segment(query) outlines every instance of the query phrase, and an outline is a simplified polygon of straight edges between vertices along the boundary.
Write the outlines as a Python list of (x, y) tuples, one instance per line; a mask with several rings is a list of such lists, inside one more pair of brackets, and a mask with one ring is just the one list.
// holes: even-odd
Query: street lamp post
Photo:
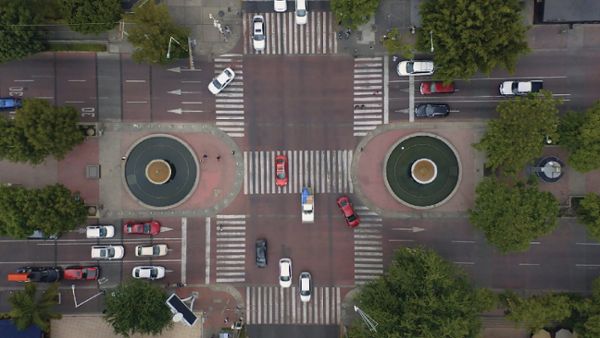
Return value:
[(168, 52), (167, 50), (166, 58), (169, 59), (170, 57), (170, 55), (172, 43), (174, 41), (181, 47), (187, 51), (187, 49), (177, 40), (174, 37), (170, 36), (168, 47)]
[(430, 35), (431, 53), (435, 52), (434, 51), (433, 39), (432, 34), (432, 30), (429, 31)]

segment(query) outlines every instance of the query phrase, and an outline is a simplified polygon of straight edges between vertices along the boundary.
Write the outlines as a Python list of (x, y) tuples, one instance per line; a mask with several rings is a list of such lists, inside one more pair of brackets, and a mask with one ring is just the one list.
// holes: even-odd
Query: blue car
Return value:
[(3, 97), (5, 98), (0, 98), (0, 111), (10, 110), (14, 110), (19, 108), (22, 107), (22, 100), (18, 98), (8, 97)]

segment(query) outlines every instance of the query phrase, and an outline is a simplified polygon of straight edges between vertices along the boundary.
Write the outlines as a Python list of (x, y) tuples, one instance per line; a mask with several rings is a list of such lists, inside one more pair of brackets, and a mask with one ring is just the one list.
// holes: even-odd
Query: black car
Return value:
[(425, 104), (420, 104), (416, 106), (415, 111), (415, 117), (423, 118), (444, 117), (449, 114), (449, 105), (445, 104), (431, 103)]
[(263, 268), (267, 266), (267, 241), (264, 239), (258, 239), (255, 244), (256, 248), (256, 265), (261, 268)]
[(20, 274), (26, 274), (30, 282), (36, 282), (49, 283), (56, 282), (61, 280), (63, 276), (63, 271), (61, 267), (22, 267), (18, 268), (16, 272)]

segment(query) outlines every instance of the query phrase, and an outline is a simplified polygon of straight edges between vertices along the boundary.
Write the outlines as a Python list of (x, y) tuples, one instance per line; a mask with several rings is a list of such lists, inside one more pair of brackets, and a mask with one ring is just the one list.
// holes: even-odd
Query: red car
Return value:
[(337, 204), (344, 216), (347, 224), (349, 227), (353, 228), (359, 225), (360, 221), (359, 217), (356, 214), (348, 197), (347, 196), (343, 196), (337, 199)]
[(137, 234), (156, 235), (160, 233), (160, 229), (161, 225), (158, 221), (152, 220), (154, 221), (142, 222), (133, 222), (131, 221), (124, 224), (123, 228), (123, 232), (129, 234)]
[(288, 184), (288, 159), (286, 155), (277, 155), (275, 158), (275, 171), (276, 185), (282, 187)]
[(99, 267), (95, 266), (73, 266), (67, 267), (64, 271), (64, 280), (94, 280), (98, 279), (99, 271)]
[(453, 93), (455, 90), (454, 83), (446, 84), (442, 82), (438, 81), (430, 81), (428, 82), (422, 82), (420, 86), (420, 92), (422, 95), (426, 95), (444, 93)]

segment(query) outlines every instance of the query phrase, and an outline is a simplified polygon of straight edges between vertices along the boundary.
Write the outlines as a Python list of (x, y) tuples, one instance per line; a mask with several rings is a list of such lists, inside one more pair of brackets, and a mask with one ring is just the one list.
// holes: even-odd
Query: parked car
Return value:
[(255, 243), (256, 253), (256, 265), (260, 268), (262, 268), (266, 267), (268, 262), (267, 258), (268, 256), (267, 243), (266, 239), (257, 239)]
[(8, 111), (15, 110), (22, 107), (22, 101), (20, 98), (8, 97), (1, 97), (0, 100), (0, 111)]
[(219, 93), (234, 79), (235, 75), (234, 71), (230, 68), (226, 68), (217, 76), (212, 80), (208, 86), (209, 91), (213, 94), (216, 95)]
[(47, 234), (45, 233), (41, 230), (35, 230), (26, 238), (28, 239), (43, 240), (48, 239), (55, 240), (59, 238), (60, 236), (61, 235), (57, 233), (55, 234)]
[(275, 158), (275, 173), (276, 185), (282, 187), (288, 184), (288, 159), (286, 155), (277, 155)]
[(255, 15), (253, 18), (252, 40), (253, 44), (253, 48), (257, 51), (264, 51), (266, 43), (265, 27), (265, 23), (263, 15)]
[(148, 279), (153, 280), (160, 279), (164, 278), (165, 274), (165, 268), (161, 266), (135, 266), (132, 271), (132, 276), (137, 279)]
[(158, 221), (152, 220), (153, 221), (141, 222), (135, 222), (131, 221), (124, 224), (123, 229), (123, 233), (132, 234), (159, 235), (161, 226)]
[(434, 65), (433, 61), (427, 61), (412, 60), (408, 61), (402, 61), (398, 64), (397, 68), (397, 72), (399, 76), (408, 76), (410, 75), (415, 76), (432, 75), (434, 72)]
[(63, 271), (61, 267), (22, 267), (17, 269), (15, 273), (8, 273), (8, 281), (25, 282), (30, 282), (51, 283), (56, 282), (61, 280), (63, 276)]
[(283, 12), (287, 11), (287, 1), (285, 0), (274, 0), (274, 11), (277, 12)]
[(296, 0), (295, 3), (295, 20), (296, 24), (301, 25), (306, 24), (308, 15), (307, 9), (306, 0)]
[(454, 93), (455, 90), (454, 83), (444, 84), (444, 82), (438, 81), (425, 81), (420, 84), (420, 93), (423, 95), (437, 94), (448, 93)]
[(505, 81), (500, 84), (499, 89), (500, 95), (507, 96), (522, 96), (526, 95), (530, 93), (536, 93), (543, 89), (543, 80), (533, 80), (529, 81)]
[(91, 246), (91, 259), (105, 259), (107, 260), (122, 259), (124, 255), (124, 247), (120, 245), (100, 245), (96, 246)]
[(168, 248), (166, 244), (155, 244), (153, 245), (140, 245), (136, 246), (135, 250), (135, 254), (137, 257), (154, 256), (154, 257), (159, 256), (164, 256), (167, 254)]
[(292, 262), (290, 258), (282, 258), (279, 262), (279, 283), (281, 287), (286, 288), (290, 287), (292, 284)]
[(312, 285), (311, 274), (308, 272), (301, 272), (299, 279), (299, 283), (300, 289), (299, 287), (300, 298), (302, 302), (309, 302), (311, 298)]
[(91, 225), (86, 227), (86, 237), (89, 238), (110, 238), (114, 237), (115, 231), (115, 227), (111, 224), (104, 225), (102, 224), (98, 224), (94, 225)]
[(420, 104), (415, 107), (415, 117), (421, 118), (425, 118), (444, 117), (449, 115), (449, 105), (445, 104), (433, 103), (428, 103), (426, 104)]
[(71, 266), (64, 269), (64, 280), (94, 280), (98, 279), (99, 274), (100, 270), (98, 266)]
[(356, 214), (350, 201), (347, 196), (342, 196), (337, 199), (337, 204), (339, 208), (344, 216), (346, 222), (349, 227), (353, 228), (359, 225), (360, 221), (359, 217)]

